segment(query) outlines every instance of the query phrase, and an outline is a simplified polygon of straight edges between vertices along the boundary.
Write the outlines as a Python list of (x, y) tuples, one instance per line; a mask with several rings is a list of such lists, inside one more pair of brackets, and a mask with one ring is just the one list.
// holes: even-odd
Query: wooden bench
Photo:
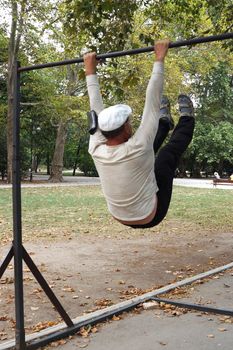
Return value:
[(214, 178), (213, 181), (213, 186), (216, 187), (218, 185), (233, 185), (233, 181), (230, 179), (223, 179), (219, 178), (221, 179)]

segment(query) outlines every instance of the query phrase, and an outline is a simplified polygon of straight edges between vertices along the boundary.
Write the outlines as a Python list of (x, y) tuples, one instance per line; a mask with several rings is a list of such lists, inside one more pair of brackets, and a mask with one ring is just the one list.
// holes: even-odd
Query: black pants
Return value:
[(194, 129), (195, 121), (193, 117), (188, 117), (184, 116), (180, 117), (179, 121), (172, 134), (167, 144), (159, 150), (160, 147), (168, 134), (170, 128), (166, 124), (160, 121), (158, 131), (154, 143), (154, 150), (156, 154), (159, 149), (158, 154), (155, 160), (154, 170), (157, 183), (159, 189), (157, 193), (158, 202), (157, 205), (157, 210), (154, 218), (150, 223), (141, 225), (129, 225), (134, 228), (149, 228), (158, 225), (166, 215), (169, 207), (172, 194), (173, 182), (174, 176), (181, 156), (187, 148), (192, 139)]

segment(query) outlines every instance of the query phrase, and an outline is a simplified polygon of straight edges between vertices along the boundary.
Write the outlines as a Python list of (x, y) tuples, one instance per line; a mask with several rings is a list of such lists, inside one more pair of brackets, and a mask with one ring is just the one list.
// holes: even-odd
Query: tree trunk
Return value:
[(50, 164), (50, 155), (48, 151), (47, 153), (46, 160), (47, 174), (48, 175), (50, 175), (51, 171)]
[[(66, 142), (67, 130), (69, 122), (69, 118), (67, 118), (66, 121), (60, 121), (58, 125), (56, 141), (54, 154), (53, 157), (51, 168), (51, 174), (49, 180), (49, 181), (54, 182), (62, 182), (63, 180), (62, 172), (63, 168), (63, 161), (65, 142)], [(67, 91), (67, 95), (69, 96), (73, 96), (74, 94), (76, 84), (77, 74), (77, 73), (74, 67), (73, 70), (70, 65), (67, 65), (67, 74), (66, 72), (68, 82)]]
[(195, 165), (194, 163), (194, 166), (192, 170), (192, 177), (197, 178), (201, 178), (201, 174), (200, 173), (201, 169), (200, 164), (196, 163)]
[(7, 125), (7, 182), (10, 183), (12, 182), (12, 171), (13, 151), (13, 66), (10, 64), (8, 64), (8, 80), (7, 84), (8, 88), (8, 104)]
[(51, 167), (51, 172), (49, 180), (51, 182), (62, 182), (63, 180), (62, 172), (63, 168), (63, 160), (64, 150), (67, 133), (67, 123), (61, 122), (60, 122), (57, 130), (57, 134), (55, 148), (52, 162)]
[(82, 140), (80, 140), (80, 141), (77, 148), (76, 157), (75, 162), (73, 168), (73, 174), (71, 175), (75, 176), (76, 171), (78, 162), (78, 158), (80, 150), (80, 142), (82, 142)]
[(12, 0), (11, 5), (12, 9), (11, 30), (9, 42), (8, 47), (8, 75), (7, 79), (8, 101), (7, 127), (7, 182), (10, 183), (12, 182), (12, 171), (13, 149), (13, 104), (14, 84), (13, 77), (14, 63), (17, 57), (17, 53), (15, 49), (16, 39), (17, 21), (18, 19), (17, 2)]
[(12, 182), (12, 172), (13, 150), (13, 104), (14, 82), (13, 77), (14, 65), (17, 59), (22, 32), (23, 26), (23, 21), (25, 12), (26, 4), (26, 0), (21, 2), (21, 7), (19, 15), (18, 12), (18, 5), (16, 0), (11, 0), (11, 8), (12, 12), (11, 17), (11, 28), (9, 41), (8, 48), (8, 76), (7, 80), (8, 100), (7, 128), (7, 182), (10, 183)]
[(187, 175), (185, 171), (186, 171), (186, 163), (183, 158), (181, 158), (178, 165), (178, 169), (177, 173), (178, 175), (176, 176), (183, 178), (183, 177), (187, 177)]

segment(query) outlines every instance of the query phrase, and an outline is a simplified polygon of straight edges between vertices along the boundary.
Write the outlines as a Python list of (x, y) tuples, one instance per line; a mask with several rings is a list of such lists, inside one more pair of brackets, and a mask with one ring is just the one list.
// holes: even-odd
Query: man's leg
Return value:
[[(192, 107), (192, 103), (190, 99), (185, 95), (185, 100), (186, 104), (180, 99), (178, 104), (186, 107), (180, 108), (181, 116), (178, 123), (171, 136), (169, 142), (165, 146), (161, 148), (155, 161), (155, 174), (159, 190), (157, 193), (158, 201), (157, 210), (154, 218), (149, 224), (141, 225), (135, 225), (131, 227), (136, 228), (149, 228), (159, 224), (163, 219), (166, 215), (169, 207), (172, 194), (173, 182), (175, 171), (178, 165), (179, 160), (181, 156), (187, 148), (192, 139), (195, 123), (194, 115)], [(191, 103), (191, 107), (189, 107), (188, 102)], [(184, 112), (189, 115), (185, 116), (183, 112)]]
[(168, 98), (165, 96), (163, 96), (161, 101), (160, 110), (160, 117), (158, 129), (157, 134), (156, 134), (153, 146), (154, 152), (156, 154), (162, 145), (170, 130), (174, 129), (174, 122), (171, 115), (170, 110), (170, 104)]
[(181, 156), (187, 148), (192, 139), (194, 129), (195, 121), (193, 117), (188, 117), (182, 116), (179, 121), (167, 145), (164, 146), (160, 151), (155, 161), (155, 174), (159, 190), (157, 194), (158, 200), (157, 212), (153, 221), (153, 225), (156, 225), (160, 223), (166, 215), (169, 207), (172, 193), (174, 175), (176, 170), (178, 166), (179, 160)]
[(170, 129), (168, 123), (167, 123), (160, 119), (159, 122), (158, 130), (155, 138), (153, 146), (154, 152), (156, 154), (162, 145), (168, 134)]

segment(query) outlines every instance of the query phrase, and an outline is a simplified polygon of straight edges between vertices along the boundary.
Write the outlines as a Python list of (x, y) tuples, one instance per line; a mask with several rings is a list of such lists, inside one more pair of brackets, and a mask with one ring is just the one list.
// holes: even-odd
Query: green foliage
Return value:
[(150, 23), (155, 33), (159, 33), (166, 31), (170, 31), (171, 35), (171, 38), (185, 37), (189, 36), (190, 38), (200, 31), (201, 17), (202, 19), (205, 9), (205, 3), (201, 0), (160, 0), (158, 1), (152, 1), (149, 7), (145, 11), (146, 15), (149, 16), (151, 22)]
[(83, 110), (85, 103), (84, 99), (76, 97), (77, 96), (56, 95), (58, 96), (53, 97), (51, 101), (54, 111), (54, 118), (58, 120), (62, 119), (64, 121), (74, 120), (78, 121), (78, 120), (83, 118), (85, 111), (86, 110)]
[(233, 168), (232, 160), (233, 158), (233, 124), (229, 122), (222, 121), (217, 124), (212, 124), (199, 121), (196, 124), (195, 131), (192, 143), (189, 150), (191, 156), (199, 166), (201, 171), (207, 168), (213, 173), (214, 171), (218, 171), (222, 174), (224, 163), (232, 164), (232, 170)]
[(7, 155), (6, 138), (6, 128), (4, 124), (0, 122), (0, 174), (2, 178), (6, 175), (7, 169)]
[(0, 27), (0, 65), (2, 61), (3, 62), (6, 62), (7, 60), (7, 54), (8, 56), (7, 48), (8, 42), (6, 33), (4, 29)]
[(21, 86), (21, 137), (23, 141), (22, 146), (24, 149), (24, 156), (22, 159), (25, 165), (24, 168), (31, 169), (31, 157), (36, 156), (40, 159), (46, 158), (48, 153), (52, 156), (52, 150), (54, 146), (55, 128), (51, 122), (55, 114), (54, 107), (51, 102), (53, 97), (56, 92), (57, 85), (53, 74), (47, 70), (42, 71), (34, 71), (22, 75)]
[(218, 32), (224, 32), (229, 30), (232, 29), (233, 15), (233, 4), (231, 0), (224, 0), (217, 2), (214, 0), (206, 0), (208, 11), (208, 13), (211, 19), (213, 25), (217, 33)]
[(80, 149), (77, 160), (77, 164), (79, 169), (83, 172), (85, 176), (98, 176), (98, 174), (97, 172), (93, 161), (92, 158), (88, 152), (88, 149), (89, 137), (87, 134), (86, 137), (80, 145)]
[[(104, 52), (153, 45), (154, 39), (168, 37), (173, 40), (230, 31), (232, 27), (232, 0), (217, 1), (211, 0), (143, 0), (118, 1), (106, 0), (46, 1), (42, 0), (18, 1), (0, 0), (0, 6), (10, 11), (11, 2), (18, 5), (18, 21), (23, 8), (22, 4), (26, 5), (22, 20), (23, 25), (19, 57), (23, 65), (27, 64), (54, 61), (80, 56), (89, 49)], [(192, 95), (198, 106), (197, 115), (198, 123), (194, 148), (186, 153), (186, 165), (195, 164), (195, 156), (197, 156), (196, 166), (200, 167), (215, 166), (223, 161), (232, 164), (232, 160), (212, 145), (210, 140), (206, 143), (209, 133), (221, 149), (224, 138), (230, 143), (229, 135), (230, 131), (228, 124), (222, 124), (218, 122), (232, 122), (233, 99), (232, 92), (232, 69), (233, 61), (230, 55), (231, 40), (226, 42), (197, 45), (197, 47), (170, 50), (166, 62), (165, 93), (170, 97), (174, 118), (178, 118), (175, 106), (178, 94), (184, 92)], [(72, 66), (43, 70), (22, 74), (22, 102), (21, 109), (22, 159), (28, 164), (24, 166), (30, 167), (32, 149), (37, 158), (44, 162), (47, 156), (52, 157), (56, 134), (56, 126), (61, 122), (68, 124), (68, 142), (65, 151), (65, 165), (70, 166), (76, 162), (77, 150), (82, 139), (88, 105), (84, 71), (82, 66)], [(106, 105), (124, 102), (133, 106), (135, 128), (138, 124), (143, 110), (146, 89), (153, 62), (153, 53), (107, 60), (99, 69), (103, 97)], [(4, 153), (7, 96), (6, 91), (6, 67), (0, 64), (0, 127), (1, 149)], [(9, 24), (6, 17), (0, 26), (0, 61), (7, 61)], [(84, 170), (89, 161), (87, 146), (80, 148), (80, 163)], [(93, 162), (87, 168), (92, 168)], [(46, 40), (42, 37), (45, 32)]]
[(4, 70), (3, 70), (0, 65), (0, 174), (2, 177), (6, 174), (7, 170), (7, 152), (6, 133), (6, 122), (7, 110), (6, 106), (7, 100), (7, 90)]
[(231, 75), (232, 68), (228, 62), (220, 61), (216, 67), (213, 67), (207, 75), (203, 77), (200, 77), (199, 81), (196, 85), (197, 95), (198, 93), (199, 103), (200, 109), (199, 114), (201, 118), (208, 119), (214, 123), (220, 120), (228, 120), (233, 122), (233, 117), (232, 113), (233, 107), (233, 101), (232, 78), (232, 73)]
[(149, 19), (148, 23), (154, 28), (154, 32), (161, 32), (161, 28), (166, 31), (170, 31), (172, 38), (198, 36), (213, 33), (218, 33), (230, 31), (232, 29), (233, 9), (232, 1), (230, 0), (217, 1), (213, 0), (162, 0), (154, 1), (152, 0), (147, 2), (147, 6), (145, 12)]
[(78, 40), (81, 32), (86, 39), (86, 47), (92, 50), (96, 50), (97, 48), (101, 51), (123, 49), (126, 40), (132, 29), (132, 21), (134, 13), (138, 7), (138, 1), (134, 0), (123, 2), (120, 0), (97, 0), (93, 1), (85, 0), (78, 0), (76, 1), (67, 1), (62, 4), (61, 9), (64, 13), (66, 17), (65, 20), (65, 28), (66, 30), (74, 41)]
[(64, 157), (64, 166), (67, 168), (73, 168), (74, 171), (78, 168), (87, 176), (97, 176), (97, 172), (93, 161), (91, 157), (88, 152), (89, 136), (87, 133), (87, 123), (86, 118), (78, 123), (70, 123), (68, 127), (67, 140), (65, 148)]
[(81, 119), (79, 123), (73, 121), (73, 122), (69, 123), (67, 133), (67, 139), (64, 152), (64, 167), (68, 169), (74, 168), (76, 171), (78, 158), (81, 150), (81, 146), (85, 141), (87, 137), (86, 133), (87, 127), (86, 117), (85, 119)]

